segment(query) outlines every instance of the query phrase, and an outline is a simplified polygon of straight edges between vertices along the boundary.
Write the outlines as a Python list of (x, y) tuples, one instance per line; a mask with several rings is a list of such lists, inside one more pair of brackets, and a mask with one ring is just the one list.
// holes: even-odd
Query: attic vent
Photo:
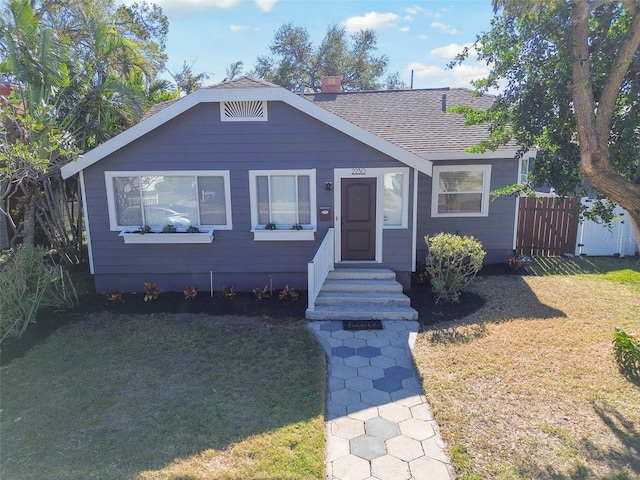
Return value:
[(267, 101), (231, 101), (229, 102), (221, 102), (221, 121), (267, 121)]

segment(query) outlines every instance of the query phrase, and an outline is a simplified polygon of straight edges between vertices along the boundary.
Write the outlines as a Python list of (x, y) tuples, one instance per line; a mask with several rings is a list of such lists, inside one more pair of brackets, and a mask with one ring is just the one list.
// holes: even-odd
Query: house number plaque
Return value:
[(352, 175), (366, 175), (366, 168), (352, 168)]

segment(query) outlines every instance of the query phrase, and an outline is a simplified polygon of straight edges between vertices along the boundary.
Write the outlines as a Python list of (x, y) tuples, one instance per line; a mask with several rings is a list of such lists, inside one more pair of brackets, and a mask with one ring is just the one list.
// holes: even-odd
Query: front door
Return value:
[(355, 261), (375, 261), (376, 245), (376, 200), (377, 178), (341, 178), (341, 259)]

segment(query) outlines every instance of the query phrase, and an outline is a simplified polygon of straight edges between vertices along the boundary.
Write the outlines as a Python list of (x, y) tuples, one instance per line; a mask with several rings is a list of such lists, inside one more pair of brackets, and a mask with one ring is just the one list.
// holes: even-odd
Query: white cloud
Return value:
[(246, 25), (235, 25), (233, 24), (229, 26), (230, 30), (235, 33), (235, 32), (239, 32), (244, 31), (251, 30), (254, 28), (253, 27)]
[(441, 16), (439, 12), (435, 12), (429, 9), (415, 5), (414, 6), (408, 7), (404, 9), (408, 14), (412, 16), (416, 16), (422, 14), (431, 18), (440, 18)]
[(467, 43), (462, 45), (455, 43), (451, 43), (451, 44), (433, 49), (429, 52), (430, 56), (441, 59), (446, 60), (453, 60), (455, 57), (457, 55), (463, 51), (465, 47), (470, 48), (470, 57), (473, 58), (475, 50), (471, 48), (473, 44), (471, 43)]
[(402, 32), (406, 32), (410, 31), (410, 27), (402, 27), (398, 29), (400, 30), (398, 31)]
[(456, 65), (451, 71), (459, 86), (469, 87), (472, 80), (476, 80), (487, 77), (490, 72), (490, 67), (484, 64), (478, 63), (472, 65), (468, 64)]
[(412, 70), (416, 78), (425, 79), (441, 77), (444, 75), (445, 71), (443, 68), (435, 65), (425, 65), (419, 62), (412, 62), (407, 66), (405, 71), (409, 74)]
[(274, 7), (278, 0), (255, 0), (256, 5), (261, 11), (266, 12), (270, 12)]
[(351, 17), (344, 21), (343, 24), (348, 32), (353, 33), (365, 29), (386, 29), (394, 27), (396, 21), (400, 17), (394, 13), (380, 13), (373, 11), (359, 17)]
[(441, 32), (453, 35), (462, 33), (451, 26), (444, 24), (440, 22), (433, 22), (429, 25), (433, 28), (440, 30)]

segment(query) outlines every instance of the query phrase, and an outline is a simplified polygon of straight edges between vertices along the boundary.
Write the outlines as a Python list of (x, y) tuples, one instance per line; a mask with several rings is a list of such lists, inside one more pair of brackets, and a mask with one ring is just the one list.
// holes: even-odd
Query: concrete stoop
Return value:
[(316, 300), (315, 310), (306, 310), (306, 319), (313, 320), (418, 320), (418, 312), (410, 307), (410, 298), (403, 294), (402, 285), (396, 281), (395, 272), (385, 269), (344, 268), (335, 270), (329, 273)]

